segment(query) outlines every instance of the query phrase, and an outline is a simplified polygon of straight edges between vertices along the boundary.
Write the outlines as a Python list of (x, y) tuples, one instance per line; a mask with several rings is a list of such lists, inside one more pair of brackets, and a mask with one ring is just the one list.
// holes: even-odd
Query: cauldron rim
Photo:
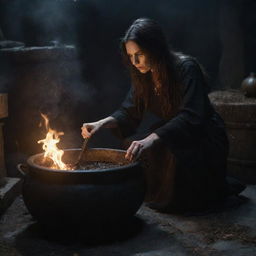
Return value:
[[(139, 165), (139, 161), (138, 160), (131, 163), (126, 164), (122, 166), (108, 168), (100, 169), (96, 169), (76, 170), (65, 170), (48, 168), (44, 166), (35, 163), (34, 160), (39, 157), (43, 155), (45, 153), (40, 153), (30, 156), (27, 160), (27, 165), (37, 169), (40, 170), (52, 173), (76, 174), (77, 173), (92, 173), (90, 174), (97, 173), (106, 173), (111, 171), (112, 172), (117, 172), (123, 170), (128, 168), (126, 167), (131, 167)], [(119, 149), (103, 148), (91, 148), (87, 150), (94, 151), (95, 150), (113, 151), (117, 152), (126, 153), (126, 151), (124, 150)], [(65, 149), (63, 150), (64, 152), (69, 151), (79, 151), (82, 149), (78, 148), (73, 148), (69, 149)]]

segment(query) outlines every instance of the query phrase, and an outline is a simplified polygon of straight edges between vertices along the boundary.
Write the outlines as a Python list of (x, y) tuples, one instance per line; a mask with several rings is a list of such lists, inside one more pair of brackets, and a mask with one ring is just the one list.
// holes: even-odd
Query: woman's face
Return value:
[(127, 41), (125, 45), (127, 54), (130, 59), (131, 63), (142, 73), (146, 73), (151, 70), (149, 63), (149, 61), (147, 57), (142, 51), (138, 45), (133, 41), (129, 40), (130, 41)]

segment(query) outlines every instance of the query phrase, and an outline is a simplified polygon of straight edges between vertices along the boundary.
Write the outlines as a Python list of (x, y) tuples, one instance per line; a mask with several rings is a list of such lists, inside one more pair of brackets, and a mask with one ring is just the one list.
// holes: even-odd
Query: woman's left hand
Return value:
[(153, 133), (149, 135), (149, 136), (142, 140), (137, 141), (133, 141), (130, 146), (127, 150), (125, 157), (127, 159), (130, 161), (133, 161), (139, 158), (143, 152), (147, 150), (153, 146), (160, 138), (159, 137), (156, 133)]

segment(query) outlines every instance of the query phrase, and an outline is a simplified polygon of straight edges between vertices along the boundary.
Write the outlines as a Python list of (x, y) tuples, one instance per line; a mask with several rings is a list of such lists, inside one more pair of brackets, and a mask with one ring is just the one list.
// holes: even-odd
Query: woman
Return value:
[(196, 210), (205, 208), (209, 203), (220, 199), (227, 195), (226, 172), (226, 163), (228, 152), (228, 142), (223, 121), (213, 108), (207, 96), (207, 87), (204, 74), (199, 64), (194, 58), (182, 55), (170, 50), (165, 37), (160, 27), (155, 21), (145, 18), (141, 18), (134, 21), (127, 31), (121, 42), (122, 53), (131, 74), (132, 86), (121, 107), (110, 116), (96, 122), (83, 124), (82, 133), (83, 138), (93, 136), (100, 128), (118, 128), (124, 139), (134, 133), (142, 120), (144, 113), (150, 112), (159, 118), (159, 122), (149, 128), (150, 133), (140, 139), (133, 140), (128, 147), (125, 157), (132, 161), (142, 156), (147, 165), (145, 170), (147, 185), (147, 194), (146, 199), (151, 207), (161, 211), (182, 210)]

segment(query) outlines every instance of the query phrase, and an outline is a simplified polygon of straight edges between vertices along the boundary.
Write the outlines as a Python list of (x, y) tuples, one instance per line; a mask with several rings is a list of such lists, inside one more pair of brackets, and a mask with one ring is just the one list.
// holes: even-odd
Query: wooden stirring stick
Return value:
[(77, 160), (75, 164), (74, 165), (74, 170), (78, 168), (80, 165), (81, 160), (83, 155), (87, 148), (87, 145), (89, 138), (85, 138), (83, 143), (82, 146), (82, 147)]

